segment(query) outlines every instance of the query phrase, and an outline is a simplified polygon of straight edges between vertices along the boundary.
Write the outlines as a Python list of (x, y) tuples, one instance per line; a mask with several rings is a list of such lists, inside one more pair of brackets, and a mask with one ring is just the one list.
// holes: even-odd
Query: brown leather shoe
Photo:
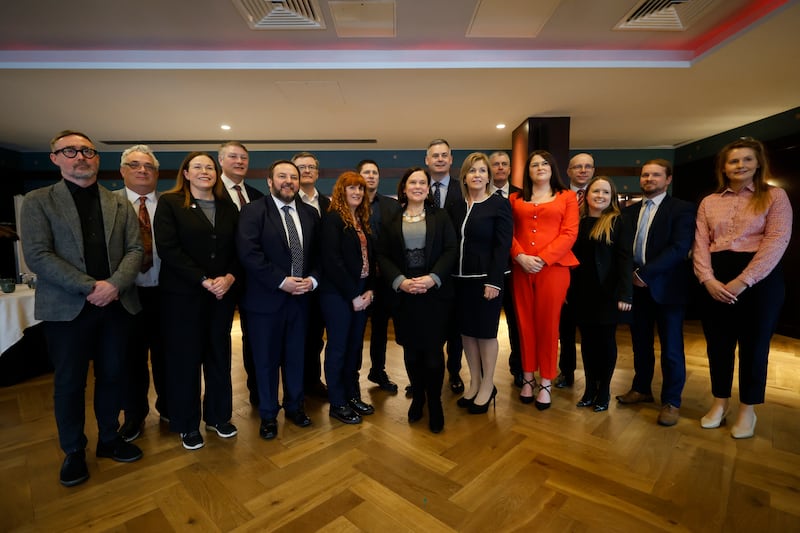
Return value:
[(632, 389), (623, 395), (616, 396), (616, 399), (622, 404), (633, 404), (647, 402), (654, 402), (654, 397), (650, 394), (644, 394)]
[(679, 420), (679, 408), (667, 403), (663, 405), (657, 420), (657, 423), (662, 426), (672, 426), (676, 425)]

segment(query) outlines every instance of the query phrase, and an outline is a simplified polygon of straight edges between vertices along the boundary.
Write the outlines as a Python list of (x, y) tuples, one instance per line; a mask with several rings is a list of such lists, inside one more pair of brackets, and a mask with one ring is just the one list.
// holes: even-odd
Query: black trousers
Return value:
[(60, 446), (65, 453), (69, 454), (86, 448), (87, 440), (84, 432), (85, 420), (85, 391), (90, 360), (93, 360), (94, 376), (94, 407), (100, 442), (110, 442), (116, 438), (119, 425), (119, 414), (122, 402), (125, 365), (126, 344), (129, 332), (131, 315), (116, 301), (105, 307), (99, 307), (86, 303), (80, 314), (70, 322), (44, 322), (48, 349), (54, 368), (54, 406)]
[[(137, 287), (142, 307), (142, 311), (133, 317), (131, 332), (128, 343), (126, 366), (126, 392), (122, 407), (125, 412), (125, 419), (138, 423), (144, 420), (149, 412), (148, 394), (150, 383), (150, 366), (152, 366), (153, 382), (157, 397), (155, 406), (159, 414), (168, 418), (166, 379), (166, 364), (161, 327), (160, 309), (161, 305), (159, 287)], [(150, 363), (148, 366), (148, 354)]]
[(508, 332), (510, 348), (509, 359), (509, 369), (512, 375), (522, 375), (522, 366), (521, 362), (519, 334), (513, 298), (513, 289), (511, 283), (511, 278), (510, 273), (505, 275), (504, 283), (504, 287), (502, 295), (503, 301), (503, 310), (505, 314)]
[(586, 380), (587, 393), (591, 391), (593, 383), (598, 401), (603, 402), (607, 401), (610, 395), (610, 385), (617, 359), (616, 324), (580, 324), (582, 358)]
[(231, 353), (231, 329), (236, 299), (229, 293), (220, 301), (204, 289), (190, 295), (168, 293), (162, 289), (162, 321), (167, 359), (167, 384), (169, 399), (170, 429), (175, 432), (184, 433), (199, 429), (201, 417), (201, 369), (205, 385), (205, 393), (202, 400), (202, 418), (208, 424), (213, 425), (230, 421), (232, 412)]
[(574, 374), (577, 364), (576, 335), (576, 331), (577, 327), (574, 310), (568, 302), (565, 302), (562, 307), (559, 324), (560, 353), (559, 364), (560, 373), (564, 375), (570, 375)]
[[(706, 340), (713, 396), (717, 398), (731, 398), (736, 346), (739, 353), (739, 396), (742, 403), (752, 405), (764, 403), (770, 342), (775, 330), (785, 296), (782, 272), (779, 265), (768, 276), (743, 292), (735, 304), (726, 304), (713, 300), (706, 292), (702, 304), (702, 324)], [(718, 280), (725, 284), (742, 272), (754, 254), (725, 251), (712, 253), (712, 266)]]
[(374, 290), (375, 299), (368, 309), (371, 330), (370, 335), (370, 350), (371, 372), (380, 372), (385, 371), (386, 357), (386, 351), (388, 340), (388, 325), (391, 315), (389, 302), (391, 297), (389, 291), (389, 286), (379, 279)]
[(324, 345), (324, 322), (319, 295), (319, 291), (315, 290), (308, 294), (308, 311), (306, 325), (304, 355), (304, 370), (303, 379), (305, 386), (312, 386), (319, 382), (322, 374), (322, 369), (321, 356)]

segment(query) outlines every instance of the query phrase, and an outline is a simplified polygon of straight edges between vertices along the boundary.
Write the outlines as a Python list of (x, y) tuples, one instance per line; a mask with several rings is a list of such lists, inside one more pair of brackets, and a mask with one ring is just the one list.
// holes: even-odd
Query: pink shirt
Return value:
[(783, 189), (772, 187), (768, 189), (769, 201), (767, 209), (755, 214), (749, 204), (754, 192), (754, 185), (750, 184), (737, 193), (729, 188), (720, 193), (713, 193), (702, 200), (697, 213), (695, 239), (693, 247), (694, 271), (701, 284), (715, 277), (711, 263), (711, 253), (720, 251), (755, 252), (755, 256), (737, 278), (750, 286), (765, 278), (775, 267), (783, 256), (791, 237), (792, 219), (792, 210), (787, 194)]

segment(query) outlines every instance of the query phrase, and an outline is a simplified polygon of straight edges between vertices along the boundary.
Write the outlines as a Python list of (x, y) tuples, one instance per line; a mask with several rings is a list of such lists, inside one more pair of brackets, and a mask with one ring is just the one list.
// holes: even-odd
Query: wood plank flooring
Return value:
[[(458, 408), (449, 390), (444, 391), (446, 430), (437, 436), (427, 430), (427, 418), (410, 427), (406, 420), (408, 401), (401, 390), (407, 384), (400, 349), (390, 340), (388, 371), (402, 392), (389, 396), (366, 381), (367, 355), (362, 376), (363, 397), (375, 405), (377, 413), (357, 426), (347, 426), (327, 417), (327, 404), (310, 398), (306, 406), (314, 425), (303, 430), (280, 420), (279, 438), (268, 442), (258, 437), (259, 414), (249, 406), (236, 321), (234, 328), (234, 417), (240, 433), (228, 441), (206, 431), (206, 448), (187, 452), (152, 411), (138, 444), (146, 455), (138, 463), (124, 464), (93, 457), (97, 431), (91, 406), (91, 386), (87, 393), (88, 483), (67, 489), (57, 482), (63, 456), (58, 446), (52, 403), (52, 375), (0, 390), (0, 531), (119, 531), (156, 533), (176, 531), (380, 531), (620, 531), (783, 532), (800, 530), (800, 341), (776, 336), (772, 344), (766, 405), (757, 408), (758, 423), (754, 439), (733, 441), (727, 429), (702, 430), (698, 421), (710, 404), (710, 388), (704, 342), (698, 323), (686, 323), (687, 381), (679, 425), (668, 429), (655, 425), (659, 405), (613, 406), (605, 414), (574, 408), (584, 385), (581, 377), (572, 388), (554, 391), (553, 407), (544, 413), (520, 402), (507, 370), (505, 331), (501, 324), (501, 353), (495, 381), (499, 390), (496, 407), (484, 415), (469, 415)], [(625, 393), (632, 379), (632, 357), (627, 327), (618, 333), (620, 353), (611, 394)], [(658, 398), (660, 372), (653, 387)]]

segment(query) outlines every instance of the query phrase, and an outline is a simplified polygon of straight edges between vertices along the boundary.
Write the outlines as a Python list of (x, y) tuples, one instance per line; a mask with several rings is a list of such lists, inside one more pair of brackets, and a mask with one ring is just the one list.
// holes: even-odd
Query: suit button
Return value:
[(214, 240), (218, 237), (214, 234), (212, 234), (211, 237), (212, 240)]
[(216, 254), (212, 252), (210, 255), (210, 258), (214, 259), (216, 256)]

